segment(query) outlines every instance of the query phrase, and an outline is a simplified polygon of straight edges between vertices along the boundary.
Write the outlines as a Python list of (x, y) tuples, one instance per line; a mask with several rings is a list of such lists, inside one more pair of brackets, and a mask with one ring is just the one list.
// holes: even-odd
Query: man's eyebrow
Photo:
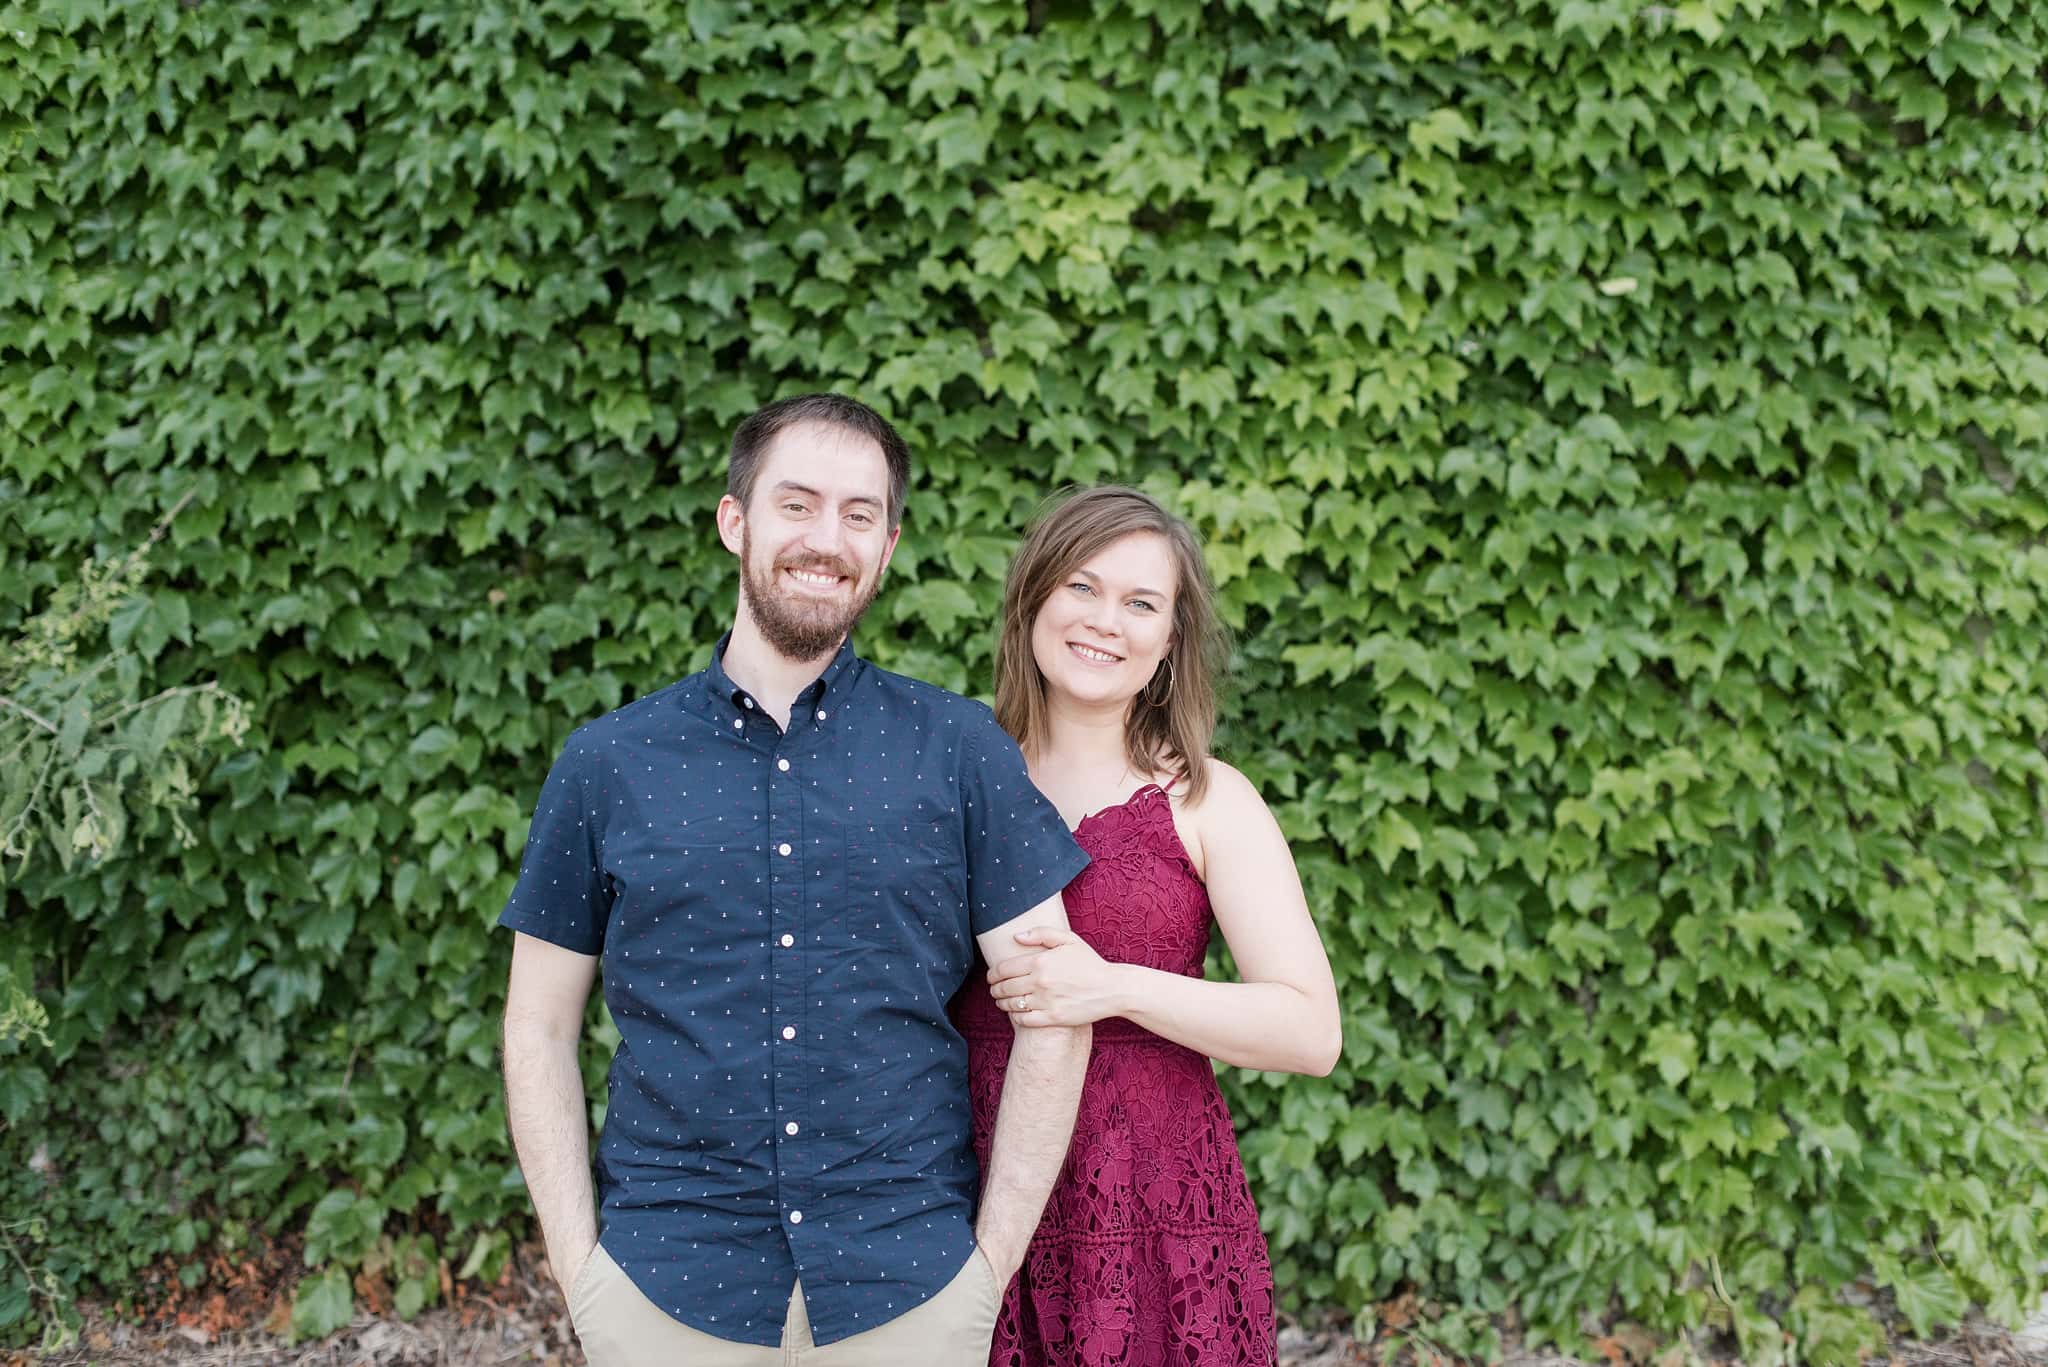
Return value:
[[(824, 497), (820, 490), (791, 480), (781, 480), (772, 487), (771, 493), (777, 496), (785, 494), (797, 494), (822, 501)], [(883, 501), (878, 497), (863, 494), (855, 494), (846, 498), (844, 502), (865, 504), (878, 508), (883, 506)]]

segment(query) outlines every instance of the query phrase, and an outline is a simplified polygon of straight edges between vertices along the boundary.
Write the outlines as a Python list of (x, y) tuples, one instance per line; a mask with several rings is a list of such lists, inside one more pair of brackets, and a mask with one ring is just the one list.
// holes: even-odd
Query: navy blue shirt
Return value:
[(827, 1344), (888, 1322), (938, 1293), (972, 1256), (976, 1184), (964, 1046), (945, 1009), (974, 964), (974, 939), (1058, 893), (1088, 861), (985, 706), (862, 662), (847, 644), (796, 701), (786, 734), (722, 670), (723, 639), (706, 669), (576, 730), (549, 774), (531, 825), (520, 876), (499, 924), (600, 959), (604, 996), (620, 1035), (596, 1166), (602, 1245), (648, 1298), (684, 1324), (731, 1342), (778, 1344), (793, 1284), (800, 1276), (815, 1340)]

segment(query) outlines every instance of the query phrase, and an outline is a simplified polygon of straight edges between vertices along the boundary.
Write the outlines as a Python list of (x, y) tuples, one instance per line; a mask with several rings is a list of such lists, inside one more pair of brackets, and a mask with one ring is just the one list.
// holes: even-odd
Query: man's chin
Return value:
[(848, 615), (840, 605), (831, 605), (831, 610), (825, 612), (790, 610), (793, 605), (783, 602), (772, 616), (760, 616), (758, 622), (763, 635), (778, 652), (793, 662), (808, 662), (830, 652), (846, 637), (858, 618), (858, 614)]
[(785, 598), (778, 603), (778, 616), (792, 630), (807, 634), (833, 634), (835, 638), (844, 634), (858, 615), (849, 612), (847, 603), (842, 601), (793, 600)]
[(764, 639), (777, 653), (793, 663), (807, 663), (832, 652), (845, 639), (874, 599), (872, 589), (864, 593), (857, 586), (826, 595), (784, 591), (773, 577), (765, 580), (751, 577), (744, 583), (755, 621)]

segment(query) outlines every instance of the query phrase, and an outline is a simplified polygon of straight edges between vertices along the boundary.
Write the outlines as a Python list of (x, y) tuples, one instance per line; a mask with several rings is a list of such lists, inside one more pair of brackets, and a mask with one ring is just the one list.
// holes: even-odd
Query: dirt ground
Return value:
[[(357, 1280), (357, 1320), (347, 1329), (322, 1340), (290, 1345), (282, 1335), (290, 1321), (284, 1249), (267, 1276), (238, 1273), (240, 1284), (156, 1303), (146, 1292), (119, 1317), (110, 1306), (86, 1304), (78, 1343), (48, 1354), (0, 1351), (6, 1367), (314, 1367), (506, 1367), (515, 1363), (549, 1367), (584, 1367), (561, 1297), (537, 1251), (523, 1248), (494, 1285), (448, 1284), (444, 1303), (408, 1321), (374, 1311), (389, 1305), (383, 1287)], [(1363, 1343), (1329, 1321), (1304, 1325), (1284, 1320), (1279, 1344), (1281, 1367), (1450, 1367), (1461, 1359), (1431, 1353), (1397, 1331), (1382, 1328), (1375, 1342)], [(1886, 1355), (1867, 1359), (1872, 1367), (2048, 1367), (2048, 1348), (2029, 1350), (2002, 1328), (1974, 1322), (1933, 1341), (1894, 1340)], [(1499, 1367), (1742, 1367), (1729, 1346), (1708, 1343), (1655, 1345), (1619, 1334), (1599, 1340), (1605, 1359), (1586, 1363), (1550, 1352), (1524, 1352), (1506, 1335)], [(1382, 1326), (1403, 1321), (1402, 1303), (1390, 1301), (1377, 1316)]]

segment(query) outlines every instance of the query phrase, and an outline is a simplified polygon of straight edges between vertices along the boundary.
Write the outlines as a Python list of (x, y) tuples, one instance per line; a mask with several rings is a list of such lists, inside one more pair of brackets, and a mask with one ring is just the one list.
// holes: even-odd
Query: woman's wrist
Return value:
[(1110, 994), (1110, 1009), (1104, 1013), (1105, 1017), (1121, 1017), (1136, 1020), (1145, 1012), (1149, 970), (1139, 965), (1124, 963), (1111, 963)]

